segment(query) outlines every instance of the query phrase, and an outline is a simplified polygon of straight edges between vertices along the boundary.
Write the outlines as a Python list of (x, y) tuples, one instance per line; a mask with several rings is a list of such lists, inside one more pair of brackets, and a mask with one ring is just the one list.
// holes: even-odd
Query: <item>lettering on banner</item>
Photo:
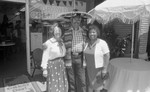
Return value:
[(31, 83), (23, 83), (25, 84), (21, 84), (10, 86), (5, 87), (5, 92), (36, 92), (34, 88)]
[(42, 16), (41, 12), (38, 12), (34, 11), (30, 13), (30, 17), (34, 19), (41, 19), (42, 17)]

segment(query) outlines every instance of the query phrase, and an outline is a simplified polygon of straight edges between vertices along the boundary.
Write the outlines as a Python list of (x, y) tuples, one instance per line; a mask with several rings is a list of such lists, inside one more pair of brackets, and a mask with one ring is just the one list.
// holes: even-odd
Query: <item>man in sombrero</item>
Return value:
[(81, 21), (86, 18), (84, 17), (87, 16), (87, 15), (77, 11), (73, 12), (71, 12), (65, 15), (64, 13), (63, 17), (65, 17), (70, 16), (71, 24), (71, 28), (70, 28), (67, 30), (65, 30), (64, 36), (63, 38), (66, 46), (67, 52), (66, 56), (65, 57), (65, 62), (67, 69), (68, 78), (69, 86), (69, 92), (86, 92), (86, 86), (85, 73), (85, 69), (84, 67), (85, 63), (83, 61), (83, 50), (86, 39), (86, 31), (84, 30), (83, 29), (80, 25), (81, 25)]

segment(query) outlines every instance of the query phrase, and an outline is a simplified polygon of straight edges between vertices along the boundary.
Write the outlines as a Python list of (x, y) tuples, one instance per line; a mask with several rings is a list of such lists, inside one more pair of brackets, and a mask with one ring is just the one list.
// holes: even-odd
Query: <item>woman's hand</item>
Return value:
[(65, 64), (65, 66), (67, 69), (72, 68), (72, 64), (70, 62), (69, 64)]
[(102, 73), (107, 73), (107, 69), (108, 68), (104, 67), (103, 66)]
[(107, 70), (108, 69), (103, 69), (102, 72), (102, 78), (105, 80), (109, 78), (109, 74)]
[(46, 69), (44, 70), (43, 71), (43, 76), (46, 77), (47, 77), (48, 73)]

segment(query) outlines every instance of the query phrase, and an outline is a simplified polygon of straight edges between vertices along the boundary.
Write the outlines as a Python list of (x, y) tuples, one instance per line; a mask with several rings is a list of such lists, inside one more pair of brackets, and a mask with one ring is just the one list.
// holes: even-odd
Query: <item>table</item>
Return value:
[(14, 46), (16, 44), (14, 42), (11, 42), (7, 43), (0, 43), (0, 47), (2, 48), (4, 52), (3, 51), (4, 60), (7, 58), (4, 56), (8, 55), (6, 53), (6, 47)]
[(15, 43), (13, 42), (9, 42), (11, 43), (6, 43), (4, 44), (0, 43), (1, 48), (2, 47), (6, 47), (15, 45)]
[(110, 77), (106, 85), (106, 87), (108, 90), (108, 92), (150, 92), (150, 62), (147, 62), (141, 59), (132, 59), (132, 63), (130, 58), (117, 58), (110, 60), (110, 64), (108, 68), (109, 74), (110, 72)]

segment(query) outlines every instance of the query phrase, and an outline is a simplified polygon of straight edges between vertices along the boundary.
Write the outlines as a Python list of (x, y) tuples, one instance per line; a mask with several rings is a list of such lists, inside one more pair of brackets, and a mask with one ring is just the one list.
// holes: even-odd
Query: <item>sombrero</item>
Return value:
[(92, 18), (92, 15), (89, 14), (85, 12), (79, 11), (76, 9), (72, 10), (74, 11), (69, 12), (65, 12), (58, 15), (58, 19), (60, 17), (64, 18), (69, 19), (73, 17), (78, 15), (79, 16), (84, 19), (87, 19)]
[(48, 20), (42, 20), (42, 24), (44, 25), (48, 25), (56, 23), (60, 22), (58, 23), (70, 22), (70, 20), (62, 17), (57, 18)]

